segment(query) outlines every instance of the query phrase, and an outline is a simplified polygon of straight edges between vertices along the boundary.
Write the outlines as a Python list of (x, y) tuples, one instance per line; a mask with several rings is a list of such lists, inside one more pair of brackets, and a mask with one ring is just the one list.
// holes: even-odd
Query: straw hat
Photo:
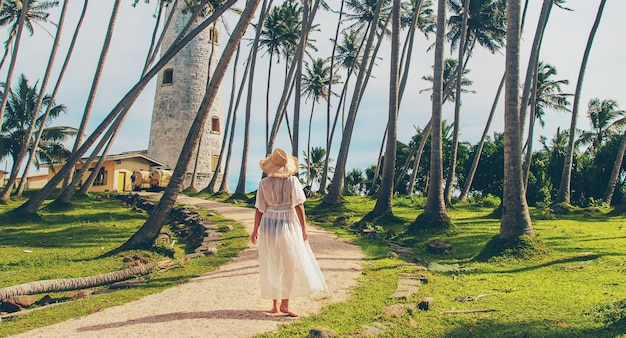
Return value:
[(259, 162), (260, 167), (263, 172), (269, 175), (274, 177), (285, 178), (290, 176), (297, 172), (298, 168), (298, 162), (297, 158), (290, 155), (280, 148), (276, 148), (272, 153), (264, 159)]

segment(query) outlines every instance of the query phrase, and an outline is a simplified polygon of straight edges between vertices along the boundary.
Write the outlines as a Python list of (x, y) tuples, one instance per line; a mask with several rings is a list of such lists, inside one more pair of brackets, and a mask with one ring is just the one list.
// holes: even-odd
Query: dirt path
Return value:
[[(267, 312), (271, 306), (271, 301), (259, 298), (258, 279), (257, 248), (251, 245), (237, 257), (217, 270), (194, 279), (186, 283), (123, 305), (109, 308), (93, 314), (24, 333), (15, 337), (219, 337), (247, 337), (277, 329), (280, 324), (298, 320), (279, 315), (272, 315)], [(303, 316), (318, 312), (323, 306), (345, 300), (351, 287), (355, 286), (357, 277), (361, 275), (363, 254), (359, 247), (339, 239), (331, 233), (316, 227), (310, 227), (309, 240), (329, 287), (327, 291), (292, 300), (290, 308)], [(249, 233), (253, 230), (254, 209), (180, 196), (178, 202), (213, 210), (246, 226)]]

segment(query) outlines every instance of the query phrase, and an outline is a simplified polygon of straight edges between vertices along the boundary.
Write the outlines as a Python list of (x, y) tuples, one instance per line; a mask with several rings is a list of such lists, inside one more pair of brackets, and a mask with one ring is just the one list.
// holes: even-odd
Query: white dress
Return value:
[(296, 177), (278, 178), (269, 176), (261, 180), (257, 191), (255, 207), (263, 214), (260, 222), (258, 240), (261, 297), (271, 299), (286, 299), (310, 294), (327, 288), (325, 281), (308, 242), (303, 240), (302, 230), (295, 211), (294, 207), (304, 202), (306, 198)]

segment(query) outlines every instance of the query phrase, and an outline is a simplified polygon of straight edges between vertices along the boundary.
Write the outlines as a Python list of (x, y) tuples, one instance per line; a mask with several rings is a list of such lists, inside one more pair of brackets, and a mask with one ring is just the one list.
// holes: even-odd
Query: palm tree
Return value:
[(568, 153), (565, 159), (561, 180), (555, 202), (558, 203), (570, 203), (571, 188), (571, 179), (574, 153), (575, 143), (575, 134), (578, 115), (579, 104), (586, 67), (594, 38), (601, 20), (604, 7), (606, 3), (606, 0), (601, 0), (592, 29), (589, 35), (581, 64), (574, 96), (572, 107), (572, 113), (570, 127), (570, 133), (568, 145)]
[[(323, 203), (334, 205), (341, 204), (340, 198), (345, 174), (347, 159), (353, 128), (356, 120), (356, 116), (362, 93), (366, 79), (365, 79), (368, 62), (374, 62), (370, 58), (373, 42), (376, 35), (376, 29), (371, 29), (368, 33), (367, 41), (365, 47), (359, 72), (357, 78), (351, 102), (346, 121), (346, 124), (342, 134), (342, 138), (331, 186), (328, 193), (324, 199)], [(377, 27), (384, 0), (378, 0), (373, 13), (371, 26)]]
[(624, 130), (620, 139), (620, 142), (609, 181), (604, 196), (603, 200), (609, 205), (611, 205), (612, 198), (616, 187), (625, 153), (626, 153), (626, 130)]
[(48, 22), (49, 11), (58, 5), (60, 1), (54, 0), (48, 0), (44, 1), (34, 0), (27, 1), (10, 1), (0, 4), (0, 27), (10, 26), (8, 37), (5, 43), (5, 51), (0, 62), (0, 69), (2, 68), (7, 57), (11, 45), (19, 40), (21, 35), (17, 33), (20, 25), (20, 17), (23, 7), (27, 8), (24, 19), (24, 27), (31, 37), (34, 31), (33, 27), (35, 24), (44, 27), (40, 24)]
[(191, 154), (196, 147), (199, 140), (200, 131), (202, 130), (216, 96), (218, 89), (233, 55), (255, 12), (260, 0), (252, 0), (247, 2), (238, 22), (234, 29), (211, 78), (208, 83), (207, 90), (191, 127), (170, 181), (161, 199), (147, 220), (133, 236), (119, 248), (121, 250), (151, 246), (156, 238), (175, 202), (179, 193), (182, 189), (184, 174), (191, 158)]
[[(313, 147), (309, 154), (303, 152), (303, 157), (306, 161), (307, 164), (301, 164), (300, 167), (306, 174), (307, 178), (311, 177), (309, 181), (305, 184), (310, 186), (316, 183), (320, 185), (322, 178), (322, 171), (326, 164), (326, 150), (322, 147)], [(331, 173), (334, 168), (330, 167)], [(330, 160), (332, 164), (332, 159), (330, 159)]]
[(436, 35), (433, 77), (432, 106), (431, 127), (431, 143), (429, 181), (426, 204), (423, 211), (409, 227), (409, 231), (413, 233), (425, 228), (445, 229), (451, 227), (450, 218), (447, 213), (443, 194), (442, 183), (443, 174), (442, 155), (442, 117), (444, 70), (444, 48), (446, 13), (447, 8), (445, 0), (438, 0), (437, 11), (437, 31)]
[[(352, 30), (342, 32), (342, 42), (337, 45), (338, 52), (335, 58), (337, 59), (336, 68), (346, 68), (346, 78), (345, 78), (340, 96), (332, 126), (328, 126), (326, 149), (327, 149), (326, 155), (328, 159), (336, 126), (340, 113), (345, 109), (346, 95), (350, 78), (354, 71), (359, 69), (362, 46), (361, 45), (362, 37), (357, 31)], [(324, 168), (322, 183), (321, 182), (320, 191), (325, 191), (328, 174), (328, 168)], [(342, 117), (342, 125), (344, 119)]]
[(531, 104), (533, 113), (530, 117), (528, 135), (526, 143), (526, 151), (524, 175), (525, 186), (527, 186), (527, 182), (532, 156), (533, 139), (535, 122), (538, 120), (541, 126), (544, 127), (545, 123), (543, 119), (547, 108), (559, 112), (569, 112), (569, 103), (568, 98), (572, 94), (567, 94), (562, 92), (561, 86), (569, 83), (568, 79), (560, 80), (554, 80), (550, 77), (557, 75), (557, 69), (551, 65), (539, 62), (537, 69), (536, 87), (534, 91), (534, 99)]
[[(326, 60), (320, 58), (316, 58), (310, 64), (306, 62), (306, 69), (305, 74), (302, 79), (303, 87), (302, 94), (308, 99), (312, 99), (311, 109), (309, 122), (307, 148), (306, 154), (307, 162), (307, 167), (310, 167), (311, 139), (312, 122), (314, 113), (315, 103), (322, 99), (327, 101), (329, 98), (328, 86), (331, 81), (337, 83), (337, 79), (331, 79), (330, 76), (331, 69), (326, 64)], [(309, 186), (311, 183), (310, 170), (307, 168), (307, 176), (306, 181)]]
[(244, 131), (241, 161), (239, 176), (238, 182), (233, 197), (239, 196), (245, 198), (246, 194), (246, 178), (250, 137), (250, 122), (252, 111), (252, 97), (254, 86), (254, 75), (256, 66), (257, 54), (259, 49), (261, 30), (257, 27), (262, 27), (270, 9), (272, 4), (272, 0), (264, 0), (257, 24), (256, 25), (255, 37), (252, 43), (251, 52), (247, 62), (250, 69), (249, 74), (247, 95), (246, 102), (246, 110), (244, 120)]
[(520, 131), (522, 123), (520, 119), (519, 93), (520, 23), (521, 11), (520, 0), (508, 0), (507, 15), (506, 68), (504, 132), (504, 176), (501, 223), (498, 239), (505, 243), (512, 243), (516, 241), (523, 235), (534, 236), (534, 234), (526, 200), (522, 174), (521, 149), (521, 136)]
[(583, 131), (579, 139), (579, 144), (589, 146), (590, 153), (593, 153), (602, 146), (611, 134), (619, 133), (626, 126), (625, 111), (619, 109), (617, 102), (610, 99), (601, 101), (597, 98), (589, 100), (587, 113), (591, 127), (591, 131)]
[[(37, 167), (42, 163), (51, 164), (63, 162), (69, 155), (69, 151), (61, 144), (76, 134), (75, 128), (64, 126), (51, 127), (47, 124), (67, 111), (64, 105), (55, 105), (48, 94), (41, 99), (40, 110), (34, 110), (40, 100), (37, 88), (37, 83), (31, 87), (27, 79), (22, 74), (18, 80), (16, 88), (10, 92), (0, 135), (0, 160), (8, 155), (12, 157), (14, 167), (19, 167), (19, 157), (26, 144), (27, 154), (34, 153), (40, 161), (36, 162)], [(3, 192), (10, 193), (17, 178), (13, 177), (5, 186)], [(41, 142), (34, 147), (33, 130), (38, 133), (41, 131)], [(48, 111), (47, 121), (43, 118), (45, 114), (42, 110)]]
[(399, 82), (398, 78), (399, 74), (400, 38), (400, 0), (393, 0), (392, 13), (392, 29), (390, 65), (390, 78), (387, 128), (387, 142), (385, 152), (381, 182), (375, 206), (370, 215), (377, 216), (392, 214), (392, 202), (394, 190), (394, 186), (396, 155), (397, 127), (398, 110), (399, 104), (398, 100), (399, 90)]
[(227, 10), (233, 6), (236, 0), (229, 0), (214, 10), (212, 14), (193, 29), (185, 32), (176, 39), (174, 44), (167, 49), (162, 55), (159, 61), (147, 72), (140, 79), (124, 96), (113, 108), (110, 112), (83, 143), (83, 144), (77, 151), (72, 153), (66, 164), (49, 181), (26, 202), (11, 212), (17, 215), (34, 215), (47, 197), (48, 197), (58, 184), (68, 176), (71, 169), (94, 144), (111, 124), (115, 120), (119, 117), (123, 117), (128, 113), (129, 109), (141, 92), (155, 75), (164, 68), (167, 63), (187, 44), (203, 30), (216, 20)]
[[(61, 35), (63, 30), (65, 18), (68, 2), (66, 1), (63, 5), (57, 29), (45, 72), (42, 82), (39, 95), (39, 99), (36, 104), (34, 111), (39, 111), (41, 107), (44, 94), (47, 89), (47, 86), (58, 49)], [(21, 196), (25, 185), (31, 164), (36, 159), (36, 152), (31, 152), (26, 161), (21, 179), (16, 192), (16, 196)], [(43, 129), (39, 129), (41, 130), (35, 134), (35, 138), (32, 146), (34, 149), (38, 147)], [(27, 151), (27, 144), (24, 144), (21, 152), (22, 156), (18, 156), (18, 160), (21, 164), (21, 157), (26, 155)], [(49, 111), (46, 111), (42, 117), (42, 125), (46, 125), (46, 121), (48, 116)], [(56, 93), (56, 89), (52, 95), (51, 100), (54, 101)]]

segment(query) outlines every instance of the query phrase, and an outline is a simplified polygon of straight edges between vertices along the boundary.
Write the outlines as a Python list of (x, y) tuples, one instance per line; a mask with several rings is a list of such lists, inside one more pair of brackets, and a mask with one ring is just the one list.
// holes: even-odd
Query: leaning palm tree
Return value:
[(185, 46), (202, 31), (220, 17), (223, 13), (234, 5), (237, 0), (228, 0), (222, 5), (216, 8), (213, 13), (194, 28), (184, 32), (162, 55), (158, 62), (147, 72), (141, 78), (120, 100), (98, 126), (94, 130), (79, 149), (71, 155), (66, 164), (38, 191), (26, 202), (11, 212), (17, 215), (32, 215), (36, 214), (39, 208), (59, 183), (69, 175), (70, 170), (94, 144), (97, 140), (117, 118), (126, 116), (130, 108), (143, 89), (147, 86), (152, 78)]
[(620, 143), (618, 149), (613, 166), (609, 181), (603, 199), (609, 206), (611, 204), (613, 195), (617, 184), (625, 153), (626, 153), (626, 130), (624, 130), (620, 139)]
[(249, 0), (246, 5), (236, 25), (208, 84), (206, 94), (202, 101), (195, 119), (192, 124), (173, 173), (172, 178), (159, 202), (150, 216), (134, 235), (119, 248), (119, 250), (152, 246), (179, 194), (182, 189), (184, 174), (199, 140), (199, 135), (206, 121), (208, 114), (217, 94), (218, 89), (233, 55), (243, 36), (247, 27), (252, 19), (260, 0)]
[[(64, 25), (68, 2), (65, 1), (62, 8), (57, 29), (45, 72), (40, 89), (39, 99), (36, 104), (34, 111), (38, 111), (41, 107), (44, 94), (47, 89), (47, 86), (56, 57)], [(26, 161), (22, 177), (19, 184), (16, 192), (16, 196), (21, 196), (23, 191), (25, 182), (28, 175), (31, 164), (35, 158), (35, 152), (31, 152)], [(43, 130), (42, 128), (35, 136), (34, 143), (32, 147), (37, 149)], [(45, 125), (48, 116), (49, 110), (43, 113), (42, 120), (43, 118), (42, 124)], [(58, 86), (52, 91), (51, 100), (54, 101)], [(26, 143), (23, 147), (22, 154), (26, 154), (27, 150), (27, 146)], [(84, 17), (84, 9), (79, 22), (79, 27), (83, 17)], [(68, 53), (68, 58), (70, 57), (70, 53)], [(62, 78), (62, 74), (58, 78)], [(85, 9), (86, 5), (82, 8)], [(64, 68), (61, 73), (63, 74)]]
[(521, 136), (520, 132), (522, 121), (520, 121), (519, 91), (520, 25), (521, 10), (520, 0), (508, 0), (507, 17), (506, 66), (504, 133), (504, 175), (501, 222), (500, 231), (498, 236), (499, 240), (505, 243), (513, 243), (523, 236), (534, 236), (532, 225), (526, 200), (522, 174), (521, 149)]
[(302, 79), (303, 86), (302, 93), (306, 98), (312, 100), (308, 131), (306, 158), (307, 158), (307, 184), (311, 184), (310, 170), (311, 162), (310, 164), (312, 122), (315, 109), (315, 103), (319, 102), (320, 99), (327, 101), (329, 98), (328, 86), (331, 81), (337, 83), (337, 79), (331, 79), (330, 76), (331, 71), (330, 66), (326, 66), (326, 60), (321, 58), (317, 58), (308, 63), (305, 64), (305, 73)]
[[(377, 35), (376, 29), (371, 29), (368, 33), (367, 41), (364, 50), (360, 69), (357, 78), (348, 113), (346, 120), (346, 125), (343, 131), (340, 148), (338, 153), (336, 165), (331, 186), (323, 202), (326, 204), (336, 205), (341, 203), (340, 198), (343, 185), (350, 143), (358, 109), (366, 80), (366, 71), (368, 68), (369, 62), (373, 62), (370, 57), (375, 36)], [(371, 26), (377, 27), (380, 17), (382, 7), (385, 0), (378, 0), (373, 13)]]
[(606, 0), (601, 0), (594, 23), (591, 30), (588, 38), (580, 68), (572, 106), (572, 113), (570, 127), (570, 133), (568, 145), (568, 153), (565, 159), (561, 180), (555, 202), (558, 203), (570, 203), (571, 187), (571, 179), (575, 146), (575, 134), (578, 115), (579, 104), (586, 67), (594, 38), (601, 20)]
[(530, 117), (528, 135), (526, 142), (526, 151), (524, 173), (524, 178), (525, 186), (527, 186), (528, 174), (530, 170), (532, 155), (535, 122), (538, 121), (543, 128), (545, 124), (543, 118), (547, 109), (553, 110), (559, 112), (569, 112), (569, 103), (568, 98), (572, 94), (562, 93), (561, 85), (566, 85), (570, 82), (566, 79), (562, 80), (555, 80), (551, 77), (557, 74), (556, 68), (549, 64), (539, 62), (537, 69), (536, 87), (534, 90), (533, 99), (531, 104), (533, 113)]

